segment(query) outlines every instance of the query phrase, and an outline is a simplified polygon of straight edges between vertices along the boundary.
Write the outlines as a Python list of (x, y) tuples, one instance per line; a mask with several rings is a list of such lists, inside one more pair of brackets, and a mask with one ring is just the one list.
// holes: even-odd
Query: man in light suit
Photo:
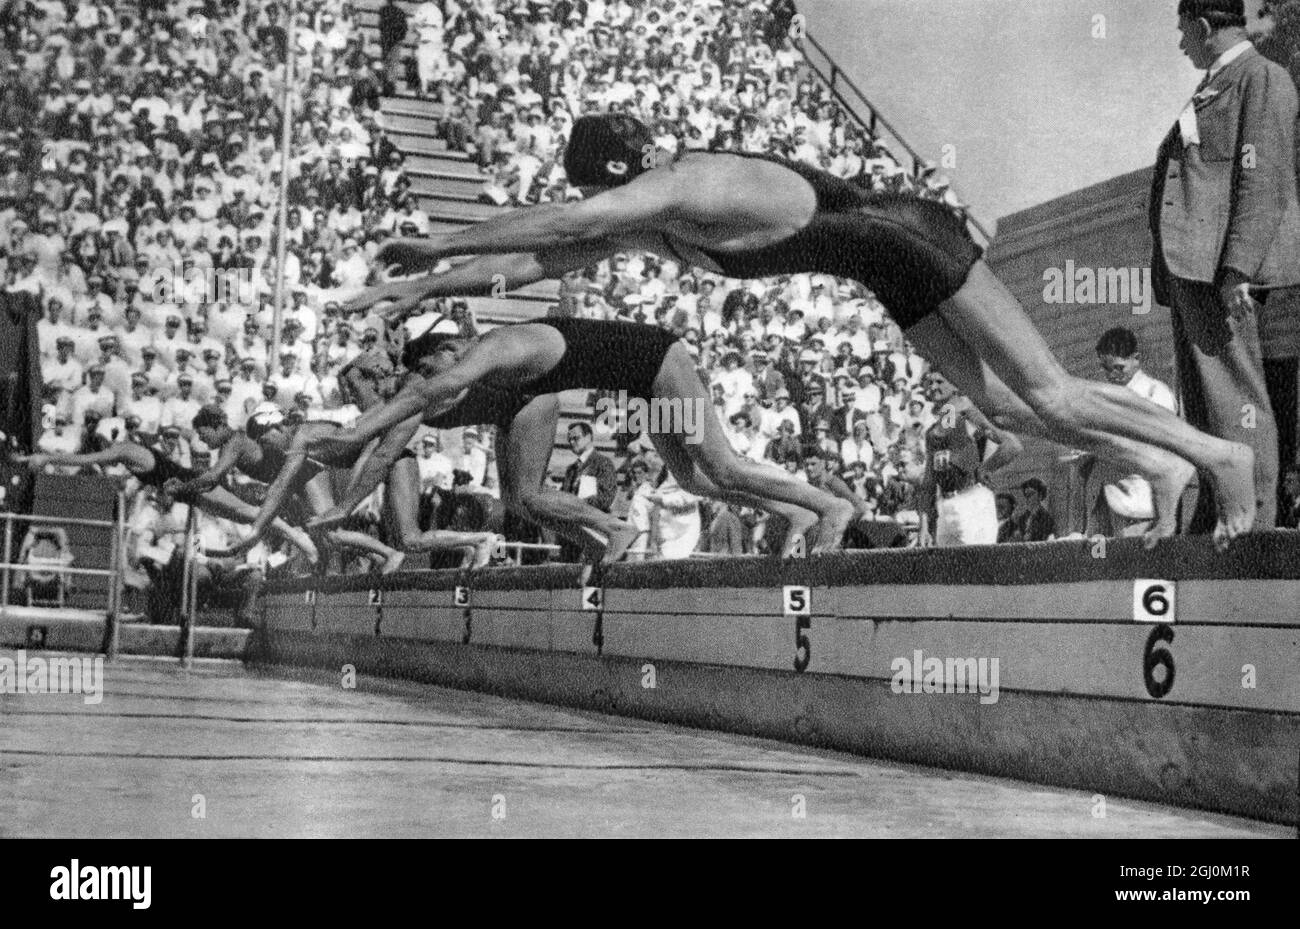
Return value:
[[(1160, 147), (1149, 210), (1154, 243), (1153, 274), (1157, 300), (1171, 307), (1180, 382), (1187, 419), (1195, 426), (1223, 438), (1251, 445), (1256, 455), (1257, 529), (1275, 525), (1278, 469), (1278, 434), (1267, 390), (1260, 339), (1259, 314), (1269, 291), (1300, 283), (1300, 203), (1297, 199), (1295, 136), (1298, 105), (1295, 86), (1286, 70), (1259, 55), (1246, 37), (1243, 0), (1179, 0), (1180, 49), (1207, 75)], [(1208, 531), (1213, 525), (1213, 495), (1202, 492), (1190, 531)]]

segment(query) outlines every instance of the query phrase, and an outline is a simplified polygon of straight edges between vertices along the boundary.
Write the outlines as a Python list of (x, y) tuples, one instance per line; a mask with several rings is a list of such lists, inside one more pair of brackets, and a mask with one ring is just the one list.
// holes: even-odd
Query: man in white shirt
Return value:
[(182, 373), (177, 380), (177, 395), (163, 402), (161, 425), (163, 429), (172, 427), (178, 430), (181, 436), (188, 439), (193, 435), (192, 420), (202, 406), (192, 394), (194, 381), (192, 373)]
[(56, 353), (54, 359), (43, 359), (41, 366), (43, 379), (46, 385), (58, 388), (60, 392), (60, 405), (65, 409), (72, 393), (81, 387), (85, 372), (84, 366), (73, 355), (74, 342), (71, 337), (64, 335), (55, 340)]
[[(1117, 468), (1098, 462), (1087, 479), (1087, 500), (1091, 501), (1088, 516), (1088, 534), (1131, 536), (1142, 534), (1155, 516), (1150, 483), (1138, 475), (1123, 475)], [(1105, 332), (1097, 343), (1096, 350), (1105, 378), (1113, 384), (1126, 387), (1146, 399), (1171, 412), (1177, 412), (1177, 402), (1173, 391), (1165, 384), (1142, 371), (1137, 339), (1132, 331), (1123, 327), (1116, 327)], [(1086, 458), (1080, 468), (1087, 468)]]
[(441, 441), (437, 432), (430, 432), (425, 434), (421, 440), (420, 451), (417, 461), (422, 495), (430, 493), (434, 490), (448, 491), (452, 488), (453, 478), (453, 466), (451, 461), (441, 450)]
[(116, 400), (114, 394), (104, 386), (105, 369), (100, 365), (94, 364), (87, 369), (87, 383), (73, 392), (71, 400), (72, 414), (72, 423), (77, 426), (85, 424), (86, 412), (93, 409), (98, 415), (97, 419), (114, 415)]
[(158, 398), (156, 390), (151, 387), (148, 377), (143, 372), (137, 371), (131, 377), (131, 397), (125, 404), (123, 412), (124, 417), (136, 417), (140, 421), (136, 431), (146, 436), (156, 436), (160, 433), (163, 408), (162, 401)]

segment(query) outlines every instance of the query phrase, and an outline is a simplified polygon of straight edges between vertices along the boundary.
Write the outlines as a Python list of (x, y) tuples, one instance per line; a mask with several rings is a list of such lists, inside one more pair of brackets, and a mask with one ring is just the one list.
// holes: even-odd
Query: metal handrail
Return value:
[[(0, 612), (8, 610), (14, 573), (27, 575), (54, 574), (62, 577), (75, 575), (110, 578), (110, 582), (105, 607), (105, 627), (102, 648), (109, 658), (116, 656), (119, 618), (122, 603), (125, 566), (125, 529), (126, 509), (124, 492), (119, 491), (115, 503), (115, 520), (103, 520), (18, 513), (7, 509), (0, 516), (4, 521), (3, 546), (0, 552)], [(42, 558), (39, 562), (12, 562), (8, 560), (14, 551), (14, 528), (16, 523), (63, 526), (85, 526), (111, 529), (109, 568), (86, 568)]]
[[(878, 109), (852, 79), (848, 77), (822, 45), (806, 31), (793, 40), (809, 68), (817, 75), (850, 117), (875, 138), (880, 136), (879, 127), (883, 127), (912, 159), (912, 175), (919, 178), (927, 161), (922, 156)], [(987, 245), (992, 242), (993, 236), (967, 206), (963, 211), (968, 222), (977, 231)], [(858, 112), (852, 101), (840, 90), (840, 82), (844, 85), (866, 110), (869, 115), (865, 120)], [(809, 53), (808, 46), (816, 50), (826, 61), (830, 74), (825, 73)], [(950, 188), (955, 194), (957, 189), (950, 184)]]
[(111, 569), (78, 568), (70, 565), (66, 566), (51, 562), (32, 562), (22, 563), (0, 562), (0, 569), (26, 573), (44, 573), (79, 574), (89, 576), (98, 576), (111, 577), (116, 576), (117, 572)]
[(119, 523), (115, 520), (97, 520), (67, 517), (61, 517), (33, 514), (23, 514), (10, 511), (4, 511), (4, 518), (19, 522), (62, 525), (76, 525), (106, 528), (116, 528)]

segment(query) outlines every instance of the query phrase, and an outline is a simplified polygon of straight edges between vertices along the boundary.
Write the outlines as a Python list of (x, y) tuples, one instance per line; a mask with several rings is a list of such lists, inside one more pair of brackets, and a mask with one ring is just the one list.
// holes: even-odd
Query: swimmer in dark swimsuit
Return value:
[[(502, 326), (475, 340), (451, 339), (446, 345), (459, 356), (456, 365), (437, 375), (408, 385), (389, 403), (366, 413), (352, 430), (331, 435), (326, 442), (344, 448), (384, 431), (387, 436), (332, 512), (309, 523), (308, 528), (333, 526), (354, 500), (362, 500), (382, 478), (382, 469), (408, 442), (421, 416), (436, 416), (486, 387), (548, 393), (580, 388), (626, 391), (630, 397), (648, 401), (668, 399), (699, 412), (690, 419), (691, 434), (685, 434), (685, 418), (676, 431), (652, 433), (652, 441), (685, 490), (773, 512), (789, 521), (784, 556), (792, 553), (815, 523), (820, 526), (815, 552), (837, 548), (855, 509), (850, 504), (781, 472), (738, 458), (727, 441), (684, 345), (664, 330), (637, 324), (576, 319), (547, 319), (539, 322)], [(553, 439), (553, 429), (543, 437), (548, 445)]]
[[(1150, 479), (1158, 516), (1147, 536), (1148, 547), (1176, 531), (1175, 506), (1197, 467), (1213, 480), (1220, 514), (1213, 538), (1220, 549), (1251, 528), (1255, 519), (1254, 456), (1249, 447), (1212, 437), (1125, 389), (1068, 375), (1015, 298), (985, 264), (957, 218), (940, 204), (909, 196), (867, 192), (819, 170), (767, 156), (689, 152), (667, 164), (655, 159), (651, 132), (627, 115), (615, 114), (578, 119), (564, 158), (569, 180), (587, 195), (582, 202), (524, 208), (436, 238), (390, 240), (377, 255), (378, 263), (408, 273), (435, 269), (449, 255), (483, 256), (439, 274), (372, 288), (347, 303), (348, 312), (392, 299), (384, 314), (399, 317), (425, 297), (489, 294), (502, 285), (513, 289), (589, 266), (626, 249), (666, 254), (714, 273), (754, 277), (816, 271), (855, 279), (872, 289), (919, 350), (1000, 428), (1054, 439), (1072, 447), (1083, 447)], [(500, 328), (465, 354), (458, 372), (424, 385), (424, 400), (433, 405), (480, 380), (523, 384), (549, 371), (569, 346), (537, 325)], [(364, 419), (346, 438), (376, 435), (408, 415), (414, 398), (398, 398), (391, 407)], [(727, 487), (738, 472), (719, 451), (700, 463), (710, 478)], [(689, 395), (695, 388), (674, 381), (662, 387)]]
[[(72, 466), (108, 466), (121, 464), (142, 483), (163, 490), (167, 484), (192, 480), (198, 473), (175, 462), (160, 452), (132, 442), (118, 442), (96, 453), (78, 454), (40, 452), (29, 455), (15, 455), (13, 461), (32, 469), (39, 469), (48, 464)], [(248, 524), (253, 523), (258, 514), (257, 508), (240, 499), (225, 487), (213, 486), (198, 492), (171, 495), (181, 502), (195, 505), (214, 516)], [(319, 560), (318, 551), (308, 534), (277, 518), (271, 524), (272, 529), (302, 551), (313, 565)]]
[[(253, 536), (243, 544), (249, 545), (292, 496), (300, 496), (314, 515), (327, 511), (334, 503), (330, 467), (351, 468), (357, 456), (343, 460), (321, 460), (313, 446), (313, 439), (338, 428), (335, 423), (311, 422), (287, 428), (277, 414), (251, 417), (246, 430), (232, 430), (221, 407), (209, 406), (200, 410), (193, 422), (194, 431), (208, 446), (221, 449), (212, 468), (175, 487), (180, 492), (195, 492), (218, 485), (234, 468), (269, 486), (264, 504), (253, 521)], [(386, 525), (394, 531), (397, 548), (388, 546), (366, 533), (342, 529), (331, 530), (330, 541), (383, 559), (383, 574), (399, 570), (406, 551), (464, 550), (466, 561), (478, 566), (488, 561), (496, 541), (494, 534), (438, 531), (421, 532), (417, 522), (419, 477), (413, 456), (396, 460), (385, 477), (386, 489), (383, 514)]]
[[(414, 460), (403, 452), (420, 424), (440, 430), (466, 426), (494, 425), (497, 429), (498, 470), (503, 503), (511, 510), (541, 526), (548, 527), (583, 547), (589, 561), (610, 563), (619, 559), (636, 537), (638, 531), (628, 523), (546, 485), (546, 477), (559, 417), (559, 400), (553, 393), (536, 396), (518, 391), (485, 388), (440, 415), (416, 415), (390, 432), (386, 440), (400, 451), (392, 469), (395, 474), (407, 463), (412, 469), (412, 488), (416, 480)], [(409, 373), (404, 386), (417, 384), (454, 366), (466, 341), (427, 333), (405, 344), (402, 361)], [(417, 512), (413, 501), (404, 507), (412, 514)]]

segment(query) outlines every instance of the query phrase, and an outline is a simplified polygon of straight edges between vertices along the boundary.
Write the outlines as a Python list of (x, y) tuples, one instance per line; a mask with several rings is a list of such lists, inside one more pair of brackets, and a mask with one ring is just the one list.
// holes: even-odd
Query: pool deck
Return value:
[(285, 667), (254, 671), (234, 662), (202, 662), (186, 673), (172, 660), (120, 659), (105, 664), (103, 702), (87, 705), (80, 695), (0, 695), (0, 837), (1119, 837), (1290, 837), (1295, 829), (1106, 796), (1103, 817), (1095, 794), (904, 765), (751, 738), (606, 716), (473, 693), (364, 677), (346, 689), (337, 676)]

